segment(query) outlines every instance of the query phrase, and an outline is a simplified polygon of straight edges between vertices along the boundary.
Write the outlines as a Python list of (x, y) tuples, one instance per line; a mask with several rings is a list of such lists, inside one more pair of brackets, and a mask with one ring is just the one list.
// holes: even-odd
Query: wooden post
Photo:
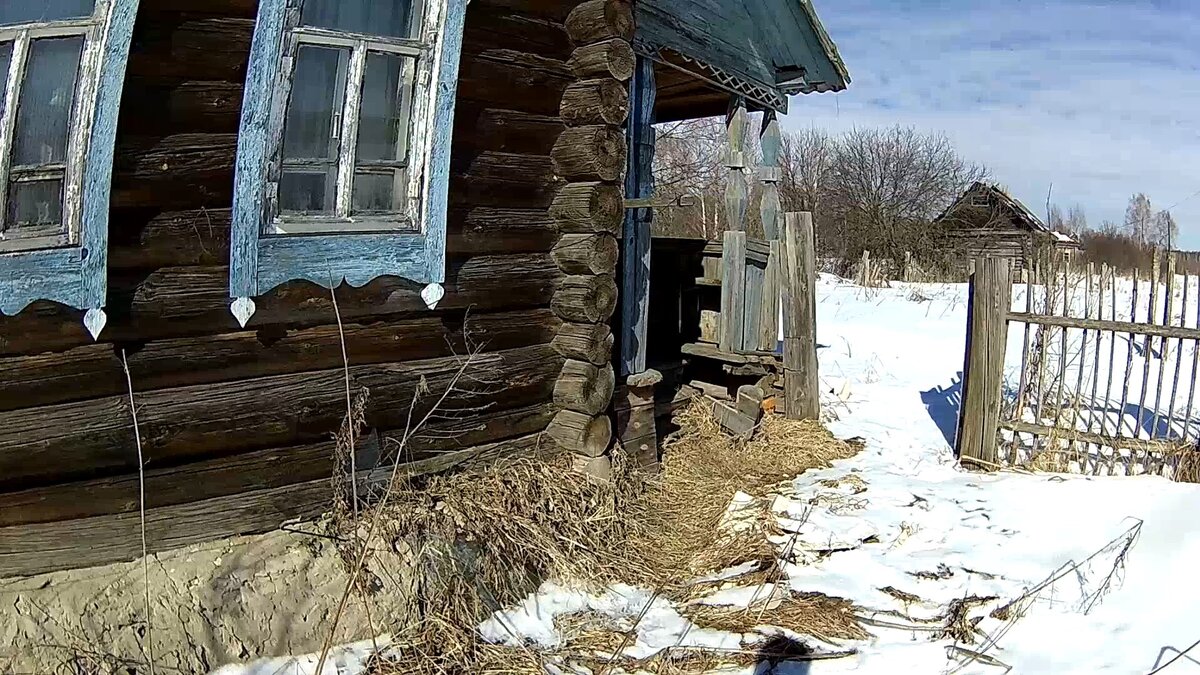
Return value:
[(780, 300), (783, 287), (781, 267), (782, 248), (779, 241), (771, 241), (768, 262), (764, 277), (758, 337), (758, 349), (764, 351), (775, 351), (779, 341), (780, 315), (781, 307)]
[[(647, 368), (647, 345), (653, 208), (630, 209), (626, 215), (623, 237), (621, 317), (622, 323), (620, 373), (624, 375), (640, 373)], [(652, 125), (655, 99), (654, 62), (647, 58), (638, 56), (630, 91), (630, 114), (627, 126), (628, 162), (626, 181), (626, 197), (631, 198), (653, 197), (654, 187), (652, 164), (655, 150), (655, 133)]]
[(746, 232), (728, 231), (724, 233), (722, 260), (721, 334), (720, 348), (724, 351), (741, 351), (743, 347), (745, 312), (746, 242)]
[(1007, 318), (1011, 301), (1011, 260), (1007, 258), (981, 258), (975, 261), (969, 292), (967, 345), (964, 363), (962, 406), (956, 443), (958, 457), (965, 462), (975, 461), (986, 468), (998, 465), (997, 441), (1007, 334)]
[(741, 231), (745, 230), (744, 219), (748, 203), (748, 188), (744, 170), (746, 165), (745, 145), (749, 123), (745, 100), (739, 96), (731, 98), (727, 121), (727, 135), (728, 143), (726, 161), (728, 172), (725, 200), (728, 224), (726, 230)]
[(787, 213), (785, 219), (781, 278), (783, 282), (784, 364), (785, 405), (787, 417), (791, 419), (819, 419), (820, 410), (816, 340), (816, 299), (815, 294), (816, 276), (814, 227), (811, 213)]
[(655, 386), (662, 381), (662, 375), (653, 369), (628, 377), (625, 384), (617, 394), (614, 404), (616, 423), (616, 435), (632, 462), (637, 466), (643, 468), (653, 467), (659, 463), (658, 453), (655, 406)]

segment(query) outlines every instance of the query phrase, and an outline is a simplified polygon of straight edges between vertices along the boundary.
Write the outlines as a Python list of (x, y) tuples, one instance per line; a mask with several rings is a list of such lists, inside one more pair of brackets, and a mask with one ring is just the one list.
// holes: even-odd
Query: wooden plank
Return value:
[(740, 351), (745, 348), (743, 341), (745, 318), (746, 236), (744, 232), (731, 232), (724, 233), (721, 312), (722, 322), (721, 349), (727, 352)]
[[(706, 244), (702, 252), (703, 257), (702, 262), (705, 266), (706, 276), (710, 278), (720, 278), (720, 260), (723, 256), (723, 241), (713, 241)], [(747, 237), (746, 248), (746, 255), (748, 263), (754, 263), (765, 266), (769, 262), (770, 246), (769, 241)], [(709, 264), (714, 265), (710, 269)]]
[[(622, 322), (620, 375), (625, 376), (646, 370), (651, 256), (651, 225), (653, 221), (653, 208), (631, 209), (626, 212), (622, 246), (622, 289), (621, 302)], [(630, 112), (627, 127), (627, 142), (628, 150), (626, 184), (626, 198), (646, 198), (654, 195), (653, 163), (655, 138), (653, 119), (655, 96), (654, 61), (638, 55), (633, 78), (630, 84)]]
[(720, 339), (720, 313), (712, 310), (701, 310), (700, 315), (700, 330), (699, 341), (714, 344), (718, 343)]
[(781, 278), (785, 289), (782, 295), (784, 332), (784, 383), (787, 414), (790, 419), (819, 419), (820, 407), (816, 345), (816, 274), (814, 225), (811, 213), (788, 213), (785, 218)]
[(762, 306), (760, 314), (757, 349), (765, 351), (774, 351), (779, 343), (780, 315), (781, 308), (780, 301), (781, 286), (780, 277), (781, 243), (774, 240), (771, 244), (771, 254), (765, 271), (762, 292)]
[(690, 343), (681, 346), (681, 353), (690, 356), (700, 357), (737, 365), (751, 364), (778, 365), (780, 361), (778, 356), (772, 352), (728, 352), (716, 345), (705, 343)]
[(746, 278), (744, 294), (744, 300), (745, 306), (743, 324), (743, 332), (741, 341), (744, 350), (757, 351), (759, 347), (766, 271), (764, 266), (748, 264), (746, 268)]
[(1132, 450), (1149, 453), (1167, 453), (1176, 449), (1179, 444), (1169, 441), (1134, 438), (1045, 425), (1020, 421), (1006, 421), (999, 424), (999, 428), (1019, 433), (1024, 433), (1071, 442), (1081, 442), (1111, 448)]
[(1056, 316), (1023, 312), (1009, 312), (1006, 317), (1010, 321), (1023, 322), (1047, 326), (1096, 330), (1146, 336), (1195, 340), (1200, 338), (1200, 329), (1135, 322), (1092, 319)]
[(1006, 316), (1011, 302), (1011, 261), (1006, 258), (982, 258), (977, 260), (972, 278), (968, 311), (968, 343), (964, 378), (963, 406), (957, 443), (959, 456), (963, 461), (978, 460), (985, 466), (997, 466), (997, 444), (1007, 330)]

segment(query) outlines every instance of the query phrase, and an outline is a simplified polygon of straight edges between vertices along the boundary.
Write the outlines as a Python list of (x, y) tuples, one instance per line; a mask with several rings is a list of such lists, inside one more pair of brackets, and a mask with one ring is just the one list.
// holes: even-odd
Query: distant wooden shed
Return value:
[(985, 255), (1014, 258), (1014, 269), (1022, 270), (1041, 253), (1050, 250), (1063, 259), (1071, 259), (1081, 248), (1079, 241), (1070, 234), (1054, 231), (1021, 202), (1010, 195), (1001, 186), (975, 181), (935, 222), (948, 247), (965, 265), (968, 260)]

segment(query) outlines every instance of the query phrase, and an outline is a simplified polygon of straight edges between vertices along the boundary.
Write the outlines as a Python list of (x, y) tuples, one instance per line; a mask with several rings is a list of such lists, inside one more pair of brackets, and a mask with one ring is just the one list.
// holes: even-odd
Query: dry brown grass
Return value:
[(760, 601), (747, 608), (693, 604), (685, 607), (681, 613), (700, 627), (737, 633), (748, 633), (759, 627), (768, 626), (786, 629), (799, 634), (811, 635), (834, 645), (839, 641), (865, 639), (870, 637), (855, 618), (852, 603), (843, 599), (814, 594), (798, 594), (784, 591), (781, 598)]
[[(817, 423), (789, 421), (768, 415), (754, 441), (734, 441), (722, 433), (711, 413), (698, 405), (677, 418), (682, 431), (668, 447), (661, 473), (650, 476), (636, 471), (616, 453), (613, 481), (600, 485), (571, 470), (569, 458), (512, 461), (393, 486), (383, 541), (372, 543), (402, 552), (420, 572), (418, 620), (392, 630), (404, 649), (397, 660), (377, 664), (373, 672), (387, 675), (438, 673), (542, 673), (547, 660), (564, 655), (483, 644), (474, 629), (482, 619), (530, 594), (544, 578), (592, 588), (619, 581), (654, 589), (659, 596), (682, 599), (692, 595), (691, 580), (747, 561), (758, 561), (757, 580), (774, 584), (782, 575), (762, 521), (732, 535), (718, 527), (732, 497), (739, 490), (764, 499), (775, 485), (834, 460), (853, 456), (858, 448), (837, 440)], [(840, 637), (861, 637), (843, 601), (789, 596), (758, 622), (804, 633)], [(594, 658), (593, 652), (617, 652), (633, 642), (628, 629), (589, 615), (563, 618), (564, 649), (579, 658)], [(661, 655), (661, 672), (704, 672), (690, 669), (712, 658), (691, 653)]]
[(1176, 482), (1200, 483), (1200, 450), (1194, 446), (1188, 445), (1177, 450), (1172, 459), (1174, 468), (1172, 476)]

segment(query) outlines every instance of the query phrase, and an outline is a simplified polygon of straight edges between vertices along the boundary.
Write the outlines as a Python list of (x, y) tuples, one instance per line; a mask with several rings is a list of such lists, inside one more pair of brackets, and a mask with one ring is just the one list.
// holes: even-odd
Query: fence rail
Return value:
[[(1026, 282), (1014, 285), (1002, 259), (977, 259), (971, 282), (961, 411), (957, 450), (961, 459), (985, 466), (1024, 464), (1052, 470), (1088, 473), (1174, 473), (1184, 455), (1195, 456), (1200, 422), (1194, 415), (1200, 359), (1200, 278), (1178, 273), (1175, 258), (1167, 257), (1164, 265), (1156, 255), (1149, 273), (1122, 277), (1107, 267), (1074, 269), (1050, 259), (1037, 262)], [(1019, 343), (1020, 359), (1009, 357)]]

